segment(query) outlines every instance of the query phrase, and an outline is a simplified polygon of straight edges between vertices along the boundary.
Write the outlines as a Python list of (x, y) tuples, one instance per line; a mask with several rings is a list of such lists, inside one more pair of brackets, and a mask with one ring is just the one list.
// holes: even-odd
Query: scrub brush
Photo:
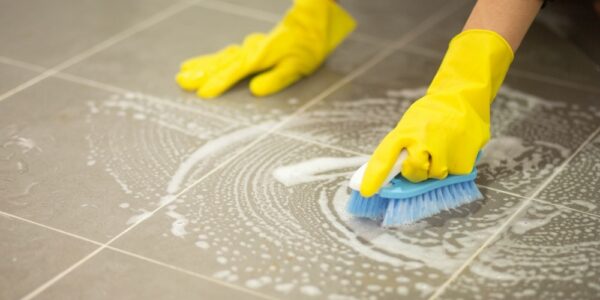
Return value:
[(366, 198), (361, 196), (359, 191), (366, 168), (366, 163), (355, 172), (350, 181), (349, 187), (353, 190), (347, 208), (349, 213), (355, 216), (369, 218), (376, 220), (382, 220), (382, 227), (392, 227), (412, 223), (443, 211), (455, 208), (461, 205), (484, 198), (474, 182), (478, 172), (474, 166), (472, 173), (465, 175), (449, 175), (444, 180), (430, 179), (417, 183), (413, 183), (405, 179), (399, 174), (402, 168), (402, 164), (408, 154), (404, 149), (399, 156), (382, 187), (376, 195)]

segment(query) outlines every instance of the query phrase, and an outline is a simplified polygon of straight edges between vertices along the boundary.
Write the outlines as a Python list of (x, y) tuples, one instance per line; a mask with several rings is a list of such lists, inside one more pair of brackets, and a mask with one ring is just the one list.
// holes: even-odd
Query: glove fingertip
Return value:
[(215, 89), (203, 87), (199, 89), (198, 88), (197, 95), (201, 98), (207, 100), (213, 99), (221, 95), (223, 93), (220, 91), (218, 91)]
[(265, 80), (260, 80), (260, 78), (254, 78), (250, 83), (249, 88), (251, 92), (254, 96), (261, 97), (267, 96), (277, 92), (278, 91), (282, 89), (280, 88), (273, 87), (273, 85), (268, 82), (265, 82)]
[(377, 192), (378, 188), (374, 188), (374, 185), (370, 184), (366, 184), (364, 182), (361, 186), (360, 191), (361, 196), (364, 197), (370, 197), (374, 195)]
[(252, 79), (250, 82), (249, 88), (253, 95), (261, 97), (262, 96), (267, 96), (278, 92), (289, 86), (299, 80), (301, 76), (294, 74), (285, 74), (276, 69), (263, 74), (261, 74)]
[(180, 87), (185, 90), (190, 91), (196, 90), (198, 86), (197, 81), (192, 78), (189, 73), (185, 72), (180, 72), (175, 76), (175, 80)]
[(370, 197), (377, 193), (383, 182), (387, 176), (387, 172), (382, 171), (387, 168), (374, 160), (373, 156), (368, 164), (363, 177), (363, 181), (361, 185), (360, 192), (363, 197)]

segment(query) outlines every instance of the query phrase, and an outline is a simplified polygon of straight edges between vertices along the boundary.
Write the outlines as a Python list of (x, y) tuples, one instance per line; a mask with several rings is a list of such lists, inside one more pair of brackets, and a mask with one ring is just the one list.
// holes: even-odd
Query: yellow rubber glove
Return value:
[(255, 33), (247, 36), (243, 44), (229, 46), (215, 54), (196, 57), (185, 61), (176, 77), (176, 81), (184, 90), (197, 91), (198, 96), (207, 99), (217, 97), (243, 78), (258, 72), (263, 72), (252, 79), (250, 83), (250, 91), (257, 96), (263, 96), (275, 93), (294, 83), (304, 76), (310, 75), (320, 66), (325, 59), (343, 40), (355, 27), (355, 20), (332, 0), (296, 0), (293, 6), (287, 13), (283, 20), (268, 34)]
[(413, 103), (405, 113), (396, 127), (382, 141), (374, 152), (368, 164), (360, 190), (363, 197), (369, 197), (377, 192), (388, 175), (400, 152), (405, 148), (409, 155), (402, 165), (402, 176), (411, 181), (417, 182), (430, 178), (443, 179), (449, 174), (467, 174), (471, 172), (478, 152), (490, 138), (490, 107), (514, 57), (511, 47), (500, 35), (492, 31), (482, 30), (467, 30), (453, 38), (437, 73), (430, 85), (425, 96)]

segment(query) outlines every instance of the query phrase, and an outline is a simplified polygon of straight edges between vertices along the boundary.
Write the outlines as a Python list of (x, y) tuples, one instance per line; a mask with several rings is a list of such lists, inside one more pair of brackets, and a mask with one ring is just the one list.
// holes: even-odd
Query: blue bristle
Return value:
[(400, 199), (386, 198), (377, 195), (368, 198), (362, 197), (358, 191), (353, 191), (347, 208), (349, 213), (356, 216), (379, 220), (383, 219), (382, 225), (386, 227), (390, 227), (412, 223), (419, 220), (433, 215), (445, 210), (453, 209), (463, 204), (468, 203), (483, 198), (483, 197), (476, 185), (473, 181), (468, 181), (441, 187), (413, 197)]
[(452, 209), (464, 204), (484, 198), (474, 182), (470, 181), (446, 186), (432, 190), (423, 194), (413, 197), (401, 199), (387, 199), (387, 206), (382, 223), (383, 227), (392, 227), (402, 225), (409, 224), (438, 213), (442, 211)]
[(380, 220), (382, 219), (387, 208), (388, 200), (377, 195), (368, 198), (362, 197), (358, 191), (352, 191), (351, 197), (347, 207), (347, 211), (353, 215), (360, 217), (371, 218), (371, 219)]

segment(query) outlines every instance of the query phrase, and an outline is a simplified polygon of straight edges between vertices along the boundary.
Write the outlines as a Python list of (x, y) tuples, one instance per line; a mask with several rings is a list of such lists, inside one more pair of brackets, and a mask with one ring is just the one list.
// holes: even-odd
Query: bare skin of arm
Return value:
[(531, 24), (541, 8), (543, 1), (539, 0), (478, 0), (471, 13), (462, 31), (473, 29), (482, 29), (494, 31), (506, 39), (512, 48), (513, 52), (516, 52)]

